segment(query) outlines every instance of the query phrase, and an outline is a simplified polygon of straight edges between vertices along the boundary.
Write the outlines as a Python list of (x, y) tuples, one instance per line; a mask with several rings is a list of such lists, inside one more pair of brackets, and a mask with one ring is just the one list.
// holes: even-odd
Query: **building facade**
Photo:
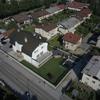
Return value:
[(74, 51), (75, 50), (79, 47), (82, 41), (82, 38), (76, 34), (69, 32), (71, 33), (66, 33), (63, 38), (63, 40), (65, 48), (66, 49)]
[(83, 73), (82, 80), (81, 81), (85, 84), (89, 86), (95, 90), (98, 91), (96, 90), (100, 90), (100, 56), (93, 56), (86, 66), (83, 70), (82, 73)]

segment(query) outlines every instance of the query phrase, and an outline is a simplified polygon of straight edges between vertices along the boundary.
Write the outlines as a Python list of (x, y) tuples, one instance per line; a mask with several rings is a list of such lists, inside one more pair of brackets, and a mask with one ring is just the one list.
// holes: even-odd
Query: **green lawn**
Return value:
[(29, 26), (25, 26), (24, 31), (34, 32), (34, 27), (31, 25), (27, 25)]
[(39, 68), (38, 69), (36, 68), (32, 65), (25, 61), (25, 60), (21, 62), (23, 64), (38, 74), (50, 82), (55, 85), (57, 85), (61, 79), (65, 76), (68, 70), (67, 70), (61, 65), (62, 59), (63, 58), (53, 58), (49, 60), (49, 61)]
[(91, 19), (88, 19), (76, 28), (76, 32), (74, 32), (80, 35), (83, 35), (85, 37), (87, 34), (88, 36), (88, 32), (89, 33), (94, 29), (96, 25), (100, 23), (100, 17), (93, 15), (89, 18)]
[(42, 20), (42, 23), (49, 23), (47, 22), (51, 23), (49, 22), (58, 23), (60, 21), (61, 21), (70, 17), (70, 16), (75, 14), (77, 12), (70, 10), (67, 9), (63, 11), (58, 13), (59, 14), (55, 14), (55, 15), (50, 17), (47, 19)]
[(61, 46), (59, 40), (58, 42), (59, 36), (58, 35), (47, 42), (49, 43), (48, 49), (51, 50), (55, 47), (58, 47), (63, 48), (63, 46)]
[[(80, 82), (74, 82), (76, 81), (72, 82), (72, 83), (69, 89), (67, 91), (66, 89), (66, 94), (70, 97), (74, 99), (72, 100), (96, 100), (96, 95), (94, 90), (86, 85)], [(72, 92), (73, 90), (77, 90), (78, 91), (78, 95), (77, 96), (73, 98)]]

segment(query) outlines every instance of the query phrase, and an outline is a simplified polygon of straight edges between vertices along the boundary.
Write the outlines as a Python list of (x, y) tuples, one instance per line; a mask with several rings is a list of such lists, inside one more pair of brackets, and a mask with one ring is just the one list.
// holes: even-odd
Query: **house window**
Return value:
[(40, 54), (41, 56), (43, 54), (43, 50)]
[(95, 84), (95, 81), (92, 81), (93, 84)]
[(87, 85), (87, 82), (84, 83)]
[(33, 52), (36, 53), (39, 51), (37, 50), (35, 51)]
[(38, 59), (39, 55), (39, 53), (37, 56)]
[(89, 78), (85, 78), (88, 80), (89, 80)]
[(22, 52), (18, 50), (16, 52), (21, 54)]
[(43, 49), (43, 46), (40, 48)]

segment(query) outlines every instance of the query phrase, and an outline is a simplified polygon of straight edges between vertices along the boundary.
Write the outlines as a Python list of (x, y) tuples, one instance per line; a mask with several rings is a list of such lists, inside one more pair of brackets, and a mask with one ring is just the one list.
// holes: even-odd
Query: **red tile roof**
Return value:
[(65, 9), (66, 7), (66, 5), (64, 4), (60, 4), (56, 6), (61, 9)]
[(92, 13), (89, 8), (84, 8), (79, 12), (78, 12), (76, 16), (81, 18), (88, 17), (90, 13), (91, 14)]
[(36, 25), (36, 28), (40, 28), (46, 31), (47, 32), (48, 32), (56, 28), (57, 26), (57, 25), (53, 23), (50, 23), (46, 24), (42, 24)]
[(69, 2), (67, 5), (67, 7), (78, 9), (80, 9), (80, 11), (83, 7), (87, 7), (88, 5), (87, 4), (74, 1), (73, 2)]
[(63, 38), (64, 40), (65, 41), (70, 42), (75, 44), (79, 41), (81, 37), (79, 35), (71, 33), (71, 32), (67, 33), (66, 33)]
[(38, 18), (49, 14), (46, 10), (43, 10), (39, 11), (31, 13), (31, 16), (34, 18)]

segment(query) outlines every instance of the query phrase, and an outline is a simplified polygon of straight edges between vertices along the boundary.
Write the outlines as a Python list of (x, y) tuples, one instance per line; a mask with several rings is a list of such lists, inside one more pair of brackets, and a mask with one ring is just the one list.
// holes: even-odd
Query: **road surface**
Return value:
[[(19, 67), (20, 65), (18, 63), (14, 62), (14, 60), (10, 58), (8, 57), (10, 56), (4, 55), (0, 50), (0, 78), (3, 78), (5, 82), (16, 90), (20, 92), (21, 93), (25, 93), (25, 91), (29, 91), (31, 93), (29, 94), (36, 95), (38, 99), (39, 100), (57, 100), (56, 98), (49, 94), (36, 84), (33, 82), (35, 81), (31, 76), (30, 79), (28, 75), (27, 72), (25, 72), (24, 68), (22, 74), (21, 72), (22, 70), (19, 71), (20, 68)], [(24, 75), (23, 73), (24, 71)]]

